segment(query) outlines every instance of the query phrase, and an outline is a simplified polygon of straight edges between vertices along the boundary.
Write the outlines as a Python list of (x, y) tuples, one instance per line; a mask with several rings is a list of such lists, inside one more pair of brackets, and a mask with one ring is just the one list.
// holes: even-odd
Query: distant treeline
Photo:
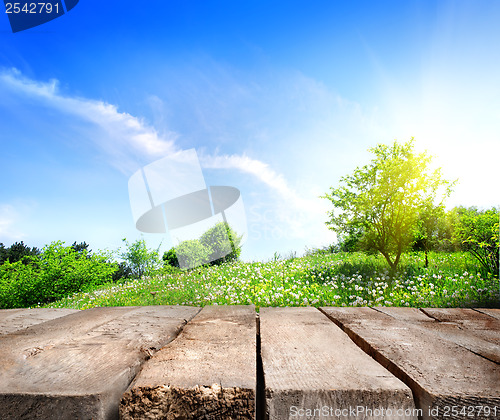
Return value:
[[(448, 252), (466, 251), (472, 254), (479, 261), (485, 272), (497, 277), (499, 276), (499, 223), (500, 213), (498, 208), (483, 210), (473, 207), (458, 206), (449, 211), (436, 212), (431, 215), (424, 213), (410, 231), (410, 251), (424, 251), (426, 255), (426, 265), (428, 264), (427, 255), (429, 251)], [(371, 252), (370, 244), (363, 240), (363, 228), (352, 230), (339, 238), (339, 242), (331, 247), (330, 251), (341, 251), (345, 252), (362, 251)]]

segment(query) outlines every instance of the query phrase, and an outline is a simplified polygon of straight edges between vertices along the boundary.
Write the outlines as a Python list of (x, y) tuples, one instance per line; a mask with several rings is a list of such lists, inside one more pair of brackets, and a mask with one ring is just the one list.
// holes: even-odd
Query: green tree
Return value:
[(428, 209), (442, 206), (444, 198), (450, 194), (453, 183), (443, 180), (440, 169), (430, 170), (431, 157), (425, 152), (414, 153), (414, 138), (407, 142), (402, 145), (396, 141), (390, 146), (381, 144), (368, 150), (375, 155), (370, 164), (356, 168), (352, 174), (342, 177), (338, 188), (330, 187), (330, 192), (322, 196), (332, 202), (335, 210), (328, 212), (330, 219), (326, 224), (341, 237), (347, 233), (359, 232), (359, 245), (363, 250), (381, 252), (393, 272), (396, 270), (402, 253), (410, 246), (414, 239), (413, 232), (420, 215)]
[(238, 259), (241, 253), (240, 245), (242, 237), (237, 235), (237, 234), (226, 222), (220, 222), (205, 232), (200, 239), (200, 243), (210, 250), (209, 257), (210, 263), (213, 265), (219, 265), (225, 262), (234, 261)]
[(92, 252), (93, 251), (89, 249), (89, 243), (88, 245), (85, 241), (78, 244), (77, 244), (76, 240), (71, 246), (79, 255), (81, 255), (85, 254), (87, 258), (90, 258)]
[(133, 275), (140, 278), (144, 275), (149, 275), (153, 274), (155, 270), (159, 268), (160, 264), (159, 251), (161, 245), (155, 250), (149, 250), (144, 239), (137, 240), (131, 244), (125, 238), (121, 240), (126, 244), (126, 250), (120, 253), (119, 256), (125, 261), (132, 271)]
[(164, 265), (168, 265), (172, 267), (179, 267), (179, 261), (178, 261), (176, 253), (175, 248), (171, 248), (170, 250), (164, 252), (162, 259), (163, 259), (164, 263)]
[(175, 247), (164, 253), (163, 260), (166, 264), (174, 267), (191, 268), (206, 264), (215, 265), (219, 265), (223, 263), (238, 260), (241, 253), (240, 247), (242, 238), (225, 222), (220, 222), (215, 225), (202, 234), (199, 239), (183, 241)]
[(181, 268), (194, 268), (208, 263), (209, 261), (210, 249), (204, 245), (198, 240), (187, 240), (182, 242), (175, 247), (175, 253)]
[(8, 259), (10, 263), (14, 263), (18, 261), (23, 261), (26, 263), (31, 260), (24, 257), (36, 256), (40, 254), (40, 250), (35, 247), (30, 248), (29, 246), (25, 245), (23, 241), (12, 244), (8, 249), (0, 242), (0, 264), (4, 263)]
[(87, 257), (87, 251), (83, 250), (81, 255), (70, 246), (64, 246), (64, 242), (54, 242), (43, 248), (39, 256), (25, 256), (23, 260), (12, 263), (8, 260), (0, 266), (0, 309), (6, 308), (25, 307), (55, 301), (78, 291), (86, 291), (98, 285), (111, 281), (113, 273), (116, 269), (116, 264), (110, 263), (111, 256), (107, 254), (95, 254)]
[(424, 206), (420, 211), (413, 232), (414, 239), (413, 246), (413, 250), (424, 251), (425, 257), (425, 267), (428, 267), (428, 255), (429, 251), (436, 249), (438, 245), (443, 238), (442, 222), (445, 217), (445, 211), (443, 206), (432, 206)]
[(498, 208), (494, 208), (481, 211), (474, 207), (468, 208), (461, 207), (456, 209), (457, 218), (454, 227), (454, 238), (460, 245), (462, 249), (472, 254), (480, 263), (487, 272), (495, 276), (499, 277), (499, 221), (500, 213)]

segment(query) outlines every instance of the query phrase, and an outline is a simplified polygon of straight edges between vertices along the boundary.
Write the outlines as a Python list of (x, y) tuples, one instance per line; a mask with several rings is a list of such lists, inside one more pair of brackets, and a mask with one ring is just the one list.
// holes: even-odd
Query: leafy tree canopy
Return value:
[(126, 247), (125, 251), (122, 251), (119, 255), (126, 263), (129, 268), (136, 277), (140, 278), (144, 275), (151, 275), (160, 265), (159, 249), (161, 245), (155, 250), (149, 250), (144, 239), (137, 240), (131, 243), (129, 243), (125, 238), (121, 240), (125, 243)]
[(0, 264), (2, 264), (6, 261), (9, 260), (10, 263), (14, 263), (18, 261), (23, 261), (27, 264), (30, 260), (23, 257), (28, 257), (32, 256), (34, 257), (39, 255), (41, 251), (35, 247), (30, 248), (29, 246), (25, 245), (23, 241), (12, 244), (10, 247), (5, 247), (3, 243), (0, 243)]
[(500, 212), (498, 208), (494, 208), (481, 211), (474, 207), (469, 208), (459, 207), (452, 210), (456, 215), (453, 234), (456, 241), (460, 244), (461, 248), (471, 253), (481, 264), (486, 271), (495, 276), (499, 276), (499, 253), (500, 249), (499, 230), (499, 222)]
[(396, 270), (401, 255), (414, 240), (413, 232), (419, 218), (430, 221), (438, 208), (442, 208), (444, 199), (450, 194), (453, 183), (443, 179), (440, 169), (431, 171), (429, 167), (432, 158), (425, 152), (417, 154), (414, 150), (414, 139), (402, 144), (395, 141), (392, 146), (380, 144), (369, 150), (374, 156), (370, 164), (356, 168), (352, 174), (342, 177), (338, 188), (333, 187), (323, 197), (331, 201), (335, 209), (328, 213), (330, 219), (326, 222), (330, 229), (334, 230), (341, 239), (355, 231), (359, 237), (359, 245), (363, 250), (379, 252), (383, 255), (392, 270)]
[(238, 260), (241, 253), (241, 244), (242, 236), (240, 236), (225, 222), (219, 222), (201, 235), (199, 239), (187, 240), (180, 243), (175, 247), (164, 253), (163, 258), (164, 263), (173, 267), (192, 268), (205, 264), (218, 265), (228, 262)]

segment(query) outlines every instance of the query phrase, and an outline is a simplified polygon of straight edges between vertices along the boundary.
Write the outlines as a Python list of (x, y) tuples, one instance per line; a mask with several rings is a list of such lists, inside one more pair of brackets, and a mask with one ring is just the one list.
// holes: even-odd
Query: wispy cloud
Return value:
[(293, 196), (294, 192), (290, 188), (282, 175), (277, 173), (269, 167), (269, 165), (259, 160), (253, 159), (245, 155), (201, 155), (200, 160), (203, 167), (210, 169), (236, 169), (254, 176), (262, 182), (270, 187), (279, 191), (282, 195), (289, 196)]
[[(177, 145), (178, 133), (169, 131), (164, 135), (159, 133), (156, 128), (142, 119), (118, 110), (116, 106), (102, 101), (69, 95), (62, 92), (57, 80), (38, 81), (27, 78), (16, 69), (0, 70), (0, 88), (9, 95), (14, 95), (31, 103), (36, 102), (42, 107), (55, 110), (62, 115), (72, 116), (86, 127), (95, 127), (90, 136), (86, 135), (106, 157), (109, 163), (125, 174), (130, 174), (141, 166), (156, 159), (179, 152), (181, 148)], [(216, 152), (211, 154), (200, 152), (199, 156), (202, 167), (209, 169), (222, 169), (235, 170), (248, 175), (260, 183), (265, 185), (270, 189), (262, 195), (270, 199), (269, 204), (274, 206), (274, 212), (279, 219), (279, 223), (295, 237), (301, 237), (311, 230), (311, 220), (322, 220), (325, 210), (318, 201), (317, 195), (299, 193), (287, 180), (285, 176), (272, 168), (268, 163), (245, 154), (220, 154)], [(10, 232), (11, 236), (17, 234), (11, 229), (13, 217), (8, 217), (5, 209), (0, 232)]]
[(268, 222), (260, 221), (256, 229), (272, 229), (275, 235), (292, 239), (309, 239), (314, 238), (314, 244), (307, 244), (311, 246), (319, 246), (331, 243), (334, 237), (331, 232), (325, 228), (324, 223), (329, 204), (324, 200), (320, 200), (318, 191), (312, 187), (307, 191), (300, 193), (289, 185), (284, 176), (273, 170), (268, 164), (244, 155), (219, 155), (215, 156), (201, 155), (200, 160), (203, 167), (209, 169), (234, 169), (251, 175), (270, 188), (273, 193), (278, 193), (274, 196), (273, 205), (274, 209), (271, 226), (262, 226)]
[(177, 135), (173, 132), (160, 136), (156, 130), (141, 119), (124, 112), (119, 112), (116, 106), (105, 102), (86, 98), (68, 96), (60, 92), (57, 79), (46, 82), (36, 81), (25, 77), (17, 69), (0, 70), (0, 83), (14, 95), (23, 95), (37, 101), (42, 105), (56, 110), (62, 114), (71, 115), (85, 122), (90, 123), (97, 127), (99, 131), (92, 139), (96, 145), (107, 154), (112, 164), (124, 172), (131, 171), (131, 156), (136, 155), (146, 158), (152, 158), (159, 157), (176, 152), (175, 142)]
[[(94, 124), (104, 131), (107, 135), (92, 140), (110, 155), (112, 164), (123, 170), (124, 155), (137, 153), (146, 158), (153, 159), (176, 153), (180, 150), (176, 144), (177, 134), (172, 132), (166, 137), (162, 136), (151, 126), (141, 119), (124, 112), (119, 112), (116, 106), (105, 102), (84, 98), (65, 95), (60, 92), (57, 79), (46, 82), (35, 81), (24, 77), (16, 68), (0, 72), (0, 82), (9, 88), (14, 94), (27, 96), (38, 100), (45, 106), (51, 107), (64, 114), (70, 114)], [(243, 155), (200, 155), (201, 162), (204, 167), (212, 169), (235, 169), (252, 175), (260, 181), (300, 207), (308, 206), (288, 184), (283, 175), (276, 172), (265, 162)]]

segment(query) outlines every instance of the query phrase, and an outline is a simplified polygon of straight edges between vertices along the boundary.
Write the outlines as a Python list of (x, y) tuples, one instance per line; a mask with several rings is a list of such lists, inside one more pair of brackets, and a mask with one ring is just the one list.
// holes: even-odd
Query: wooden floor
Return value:
[(253, 306), (209, 306), (204, 308), (177, 306), (95, 308), (82, 311), (63, 309), (20, 309), (0, 311), (0, 419), (248, 419), (500, 419), (500, 309), (377, 308), (261, 308), (258, 314)]

